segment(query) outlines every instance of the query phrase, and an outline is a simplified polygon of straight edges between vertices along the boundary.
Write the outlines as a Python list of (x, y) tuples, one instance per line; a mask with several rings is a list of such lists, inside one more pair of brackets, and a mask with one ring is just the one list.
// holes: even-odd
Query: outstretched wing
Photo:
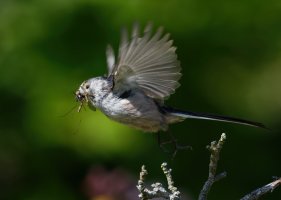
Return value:
[(139, 28), (138, 24), (135, 24), (129, 41), (127, 30), (122, 30), (121, 42), (119, 48), (118, 63), (111, 62), (113, 55), (109, 47), (107, 51), (107, 55), (109, 74), (114, 76), (114, 84), (115, 82), (114, 90), (117, 91), (130, 89), (134, 87), (137, 87), (144, 91), (146, 95), (156, 99), (162, 99), (167, 97), (174, 92), (179, 85), (178, 81), (181, 76), (180, 69), (180, 64), (175, 53), (176, 49), (173, 45), (173, 41), (169, 39), (169, 33), (162, 36), (163, 28), (159, 28), (153, 36), (152, 33), (152, 24), (147, 24), (142, 37), (139, 33)]

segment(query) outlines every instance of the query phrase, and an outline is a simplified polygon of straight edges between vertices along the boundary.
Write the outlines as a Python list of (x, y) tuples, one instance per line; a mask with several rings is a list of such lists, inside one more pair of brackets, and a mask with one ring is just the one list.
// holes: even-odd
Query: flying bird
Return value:
[(130, 38), (126, 29), (122, 30), (120, 43), (118, 53), (118, 57), (116, 58), (112, 47), (108, 45), (106, 51), (108, 75), (106, 76), (95, 77), (84, 81), (76, 92), (76, 100), (80, 102), (79, 111), (85, 102), (93, 111), (97, 108), (103, 112), (108, 118), (146, 132), (151, 132), (166, 131), (169, 124), (177, 123), (189, 118), (219, 121), (241, 124), (255, 127), (266, 128), (263, 124), (242, 119), (218, 115), (192, 112), (176, 109), (165, 105), (164, 102), (180, 85), (178, 82), (181, 76), (181, 70), (180, 63), (177, 57), (176, 49), (168, 33), (164, 34), (162, 26), (154, 33), (152, 29), (152, 25), (150, 22), (144, 29), (143, 33), (140, 33), (139, 25), (135, 23)]

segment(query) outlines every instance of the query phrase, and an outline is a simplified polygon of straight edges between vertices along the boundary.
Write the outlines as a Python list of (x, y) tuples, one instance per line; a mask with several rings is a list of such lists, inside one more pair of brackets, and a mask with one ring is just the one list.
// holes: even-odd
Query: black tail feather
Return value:
[(270, 130), (263, 124), (258, 122), (248, 121), (250, 120), (241, 119), (233, 117), (219, 115), (203, 113), (200, 113), (188, 111), (184, 111), (168, 107), (163, 107), (163, 109), (164, 111), (172, 114), (178, 116), (185, 118), (200, 119), (208, 120), (221, 121), (226, 122), (239, 124), (251, 126), (265, 129)]

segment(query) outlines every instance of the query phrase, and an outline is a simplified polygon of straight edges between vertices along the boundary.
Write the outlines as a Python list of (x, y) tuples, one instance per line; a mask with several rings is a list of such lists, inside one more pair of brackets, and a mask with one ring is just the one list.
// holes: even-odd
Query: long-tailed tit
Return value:
[(94, 110), (96, 108), (100, 109), (105, 115), (111, 119), (147, 132), (157, 132), (161, 130), (167, 130), (169, 124), (180, 122), (188, 118), (211, 120), (235, 123), (265, 128), (263, 124), (242, 119), (210, 114), (205, 114), (179, 110), (164, 105), (164, 100), (170, 96), (180, 84), (178, 82), (181, 76), (180, 69), (181, 71), (180, 63), (177, 58), (176, 49), (173, 45), (173, 41), (169, 39), (169, 34), (163, 35), (163, 28), (159, 28), (153, 35), (152, 25), (148, 24), (144, 30), (143, 34), (139, 34), (139, 26), (135, 23), (129, 40), (127, 30), (123, 30), (121, 36), (121, 42), (119, 46), (118, 58), (116, 60), (112, 47), (108, 46), (106, 51), (107, 61), (108, 75), (104, 77), (97, 77), (84, 81), (76, 92), (76, 98), (80, 103), (79, 112), (83, 103), (87, 103), (90, 108)]

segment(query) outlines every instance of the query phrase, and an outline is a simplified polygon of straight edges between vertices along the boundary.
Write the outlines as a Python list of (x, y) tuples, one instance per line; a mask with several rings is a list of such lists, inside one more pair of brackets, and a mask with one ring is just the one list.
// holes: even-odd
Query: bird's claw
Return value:
[[(159, 144), (161, 145), (159, 145), (162, 150), (166, 153), (172, 154), (172, 159), (174, 159), (176, 155), (179, 150), (192, 150), (192, 146), (188, 145), (182, 145), (177, 142), (177, 140), (168, 140), (170, 141), (166, 141)], [(173, 150), (171, 151), (166, 148), (165, 149), (165, 145), (167, 145), (168, 144), (172, 144), (173, 146)]]

